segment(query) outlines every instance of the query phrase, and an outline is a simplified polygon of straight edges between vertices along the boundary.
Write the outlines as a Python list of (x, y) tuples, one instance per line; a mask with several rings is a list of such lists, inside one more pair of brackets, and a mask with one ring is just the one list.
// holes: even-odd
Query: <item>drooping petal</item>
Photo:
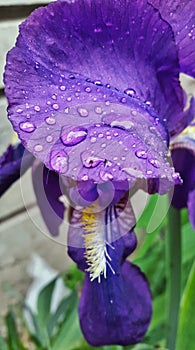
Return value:
[(133, 344), (141, 341), (147, 330), (151, 317), (152, 312), (151, 301), (151, 296), (148, 284), (142, 272), (134, 265), (126, 261), (121, 267), (120, 271), (115, 276), (110, 272), (107, 278), (98, 283), (96, 279), (92, 283), (86, 275), (79, 306), (79, 312), (81, 328), (88, 342), (93, 346), (98, 346), (114, 344), (125, 345)]
[(54, 172), (50, 171), (41, 163), (34, 163), (32, 170), (32, 175), (33, 185), (37, 200), (38, 205), (44, 220), (48, 228), (51, 235), (56, 236), (59, 234), (59, 226), (63, 221), (65, 208), (63, 203), (59, 199), (63, 194), (62, 190), (59, 183), (59, 176)]
[[(96, 2), (78, 0), (74, 2), (59, 1), (37, 10), (22, 24), (16, 46), (9, 54), (5, 73), (6, 93), (10, 104), (9, 109), (10, 118), (24, 145), (49, 168), (64, 175), (71, 176), (78, 180), (90, 172), (90, 180), (100, 182), (107, 178), (121, 180), (134, 176), (148, 178), (146, 172), (154, 171), (154, 177), (158, 176), (155, 169), (150, 170), (150, 158), (154, 164), (162, 163), (162, 169), (167, 168), (168, 172), (161, 172), (160, 176), (167, 176), (171, 182), (172, 173), (160, 155), (155, 159), (156, 147), (141, 137), (144, 129), (147, 138), (156, 138), (158, 152), (163, 154), (165, 146), (162, 141), (167, 142), (166, 129), (162, 124), (162, 120), (167, 118), (166, 123), (170, 132), (180, 129), (183, 124), (183, 94), (178, 81), (179, 68), (177, 60), (177, 53), (170, 26), (160, 18), (158, 13), (144, 0), (118, 2), (97, 0)], [(131, 169), (127, 177), (124, 167), (124, 158), (114, 162), (113, 172), (107, 171), (114, 150), (120, 150), (120, 157), (125, 158), (130, 149), (135, 163), (134, 170), (129, 159), (125, 160), (125, 168)], [(135, 135), (135, 151), (149, 152), (148, 162), (142, 159), (136, 160), (133, 150), (134, 140), (133, 132)], [(108, 133), (101, 139), (103, 130)], [(148, 105), (152, 104), (156, 112)], [(136, 118), (136, 126), (132, 127)], [(96, 144), (96, 136), (100, 137)], [(93, 171), (94, 166), (99, 168)]]
[(187, 206), (188, 204), (188, 210), (190, 221), (195, 231), (195, 188), (194, 190), (190, 192), (188, 197), (188, 201)]
[(181, 67), (182, 72), (191, 75), (195, 78), (195, 21), (194, 0), (170, 0), (166, 1), (162, 0), (149, 0), (149, 3), (152, 3), (160, 12), (163, 18), (170, 23), (174, 31), (176, 42), (179, 48), (179, 59)]
[(181, 142), (177, 142), (172, 144), (172, 160), (175, 168), (180, 174), (183, 180), (183, 185), (176, 185), (174, 191), (172, 202), (173, 206), (179, 209), (187, 207), (188, 197), (189, 193), (194, 190), (195, 186), (195, 141), (191, 139), (181, 136)]
[(5, 152), (0, 158), (0, 196), (16, 181), (18, 180), (20, 176), (24, 174), (32, 164), (34, 159), (34, 158), (29, 152), (25, 150), (22, 144), (19, 144), (14, 146), (10, 145)]

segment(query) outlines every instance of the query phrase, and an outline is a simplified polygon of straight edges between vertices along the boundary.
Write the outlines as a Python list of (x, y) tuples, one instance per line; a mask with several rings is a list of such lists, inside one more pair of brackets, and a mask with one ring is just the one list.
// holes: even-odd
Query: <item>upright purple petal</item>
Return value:
[[(38, 9), (21, 25), (16, 47), (12, 49), (8, 55), (5, 77), (6, 92), (9, 102), (10, 119), (25, 146), (50, 169), (79, 181), (88, 176), (90, 180), (97, 182), (112, 180), (118, 181), (136, 178), (167, 177), (167, 189), (172, 182), (173, 173), (166, 161), (167, 126), (171, 134), (180, 131), (185, 123), (183, 111), (183, 93), (179, 84), (179, 66), (177, 60), (177, 52), (171, 29), (167, 23), (162, 20), (157, 12), (145, 0), (127, 1), (77, 1), (73, 2), (59, 1)], [(113, 160), (113, 148), (117, 154)], [(143, 153), (147, 153), (147, 158)]]
[(29, 168), (32, 165), (34, 158), (28, 151), (25, 151), (25, 149), (22, 144), (19, 144), (14, 146), (10, 145), (5, 152), (0, 158), (0, 196), (16, 181), (18, 180), (20, 176), (24, 174)]
[(169, 23), (170, 23), (174, 31), (176, 42), (178, 46), (179, 50), (179, 59), (181, 67), (182, 72), (191, 75), (195, 78), (195, 21), (194, 0), (170, 0), (166, 1), (162, 0), (149, 0), (148, 2), (153, 4), (160, 12), (163, 18)]
[(63, 203), (59, 199), (63, 194), (59, 182), (59, 176), (55, 173), (50, 171), (41, 163), (35, 163), (32, 170), (32, 175), (33, 185), (37, 200), (37, 202), (44, 220), (52, 236), (57, 236), (59, 233), (59, 226), (63, 221), (65, 208)]

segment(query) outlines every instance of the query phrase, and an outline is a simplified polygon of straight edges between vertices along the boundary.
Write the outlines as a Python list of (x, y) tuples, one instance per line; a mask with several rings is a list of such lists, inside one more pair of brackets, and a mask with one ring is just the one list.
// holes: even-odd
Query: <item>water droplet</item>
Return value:
[(137, 150), (135, 153), (135, 155), (139, 158), (143, 159), (147, 159), (148, 157), (147, 152), (143, 150)]
[(120, 102), (124, 104), (127, 102), (126, 98), (124, 97), (120, 99)]
[(180, 185), (184, 182), (183, 181), (179, 173), (174, 173), (172, 176), (172, 177), (174, 181), (175, 185)]
[(154, 125), (156, 125), (156, 127), (159, 123), (160, 120), (157, 116), (154, 121)]
[(129, 96), (134, 97), (136, 96), (136, 91), (135, 90), (131, 88), (128, 88), (123, 92)]
[(119, 135), (118, 132), (115, 132), (114, 135), (116, 137)]
[(109, 84), (104, 85), (108, 88), (111, 88), (111, 85)]
[(47, 117), (45, 120), (47, 124), (52, 125), (54, 125), (56, 122), (55, 118), (51, 117)]
[(91, 92), (91, 88), (90, 87), (86, 87), (85, 90), (88, 94), (89, 93)]
[(101, 170), (100, 173), (100, 178), (104, 181), (110, 181), (114, 179), (112, 178), (114, 178), (112, 174), (104, 170)]
[(82, 159), (83, 165), (87, 168), (93, 168), (97, 167), (100, 163), (104, 162), (104, 159), (84, 153), (83, 155), (82, 153)]
[(117, 127), (128, 130), (132, 128), (133, 125), (134, 127), (134, 123), (132, 121), (128, 120), (121, 120), (123, 119), (119, 120), (121, 119), (112, 121), (110, 125), (112, 126), (110, 127)]
[(72, 99), (73, 98), (69, 97), (67, 99), (68, 102), (72, 101)]
[(96, 107), (95, 110), (96, 113), (98, 114), (102, 114), (102, 108), (100, 107)]
[(57, 104), (53, 104), (52, 106), (54, 110), (58, 110), (59, 109), (59, 105), (56, 103)]
[(153, 172), (150, 170), (148, 170), (147, 173), (147, 175), (151, 175)]
[(34, 105), (34, 110), (38, 112), (41, 110), (40, 106), (36, 105), (35, 107)]
[(36, 128), (34, 124), (30, 122), (21, 122), (19, 125), (20, 129), (25, 132), (29, 133), (33, 132)]
[(46, 137), (46, 141), (49, 143), (53, 141), (53, 137), (50, 135), (49, 135)]
[(95, 143), (97, 141), (96, 137), (91, 137), (90, 141), (93, 143)]
[(83, 175), (81, 179), (84, 181), (87, 181), (89, 179), (88, 175), (84, 174), (86, 175)]
[(145, 100), (145, 104), (148, 106), (151, 106), (151, 102), (147, 100), (146, 102)]
[(75, 80), (75, 76), (72, 74), (71, 73), (68, 77), (68, 78), (73, 80), (74, 78)]
[(66, 89), (66, 88), (63, 84), (61, 87), (60, 85), (60, 90), (63, 91), (67, 90)]
[(155, 168), (159, 168), (160, 166), (160, 162), (156, 159), (149, 159), (149, 163), (155, 167)]
[(68, 168), (68, 156), (66, 152), (64, 151), (52, 151), (51, 154), (50, 160), (50, 164), (53, 170), (57, 171), (58, 172), (63, 174), (66, 173), (66, 172)]
[(72, 146), (76, 145), (85, 140), (86, 137), (88, 132), (86, 128), (82, 127), (75, 127), (75, 128), (67, 130), (68, 129), (63, 128), (61, 134), (61, 139), (64, 145), (67, 146)]
[(105, 105), (108, 106), (110, 105), (110, 101), (108, 100), (109, 101), (105, 101)]
[(15, 111), (19, 114), (20, 114), (24, 111), (20, 108)]
[(43, 150), (43, 146), (39, 144), (38, 144), (34, 146), (34, 150), (37, 152), (39, 152)]
[(54, 93), (52, 96), (53, 101), (54, 100), (58, 99), (57, 98), (57, 97)]
[(88, 110), (84, 108), (78, 108), (78, 113), (81, 115), (79, 116), (86, 117), (88, 116)]
[(106, 138), (107, 140), (111, 140), (112, 138), (109, 134)]
[(105, 136), (103, 135), (105, 134), (101, 133), (99, 135), (98, 133), (98, 138), (103, 138)]
[(95, 80), (94, 83), (95, 85), (99, 86), (103, 86), (102, 82), (99, 80)]
[(106, 148), (106, 143), (104, 143), (100, 146), (103, 148)]
[(134, 117), (135, 116), (137, 115), (137, 111), (136, 110), (132, 110), (131, 113)]
[(64, 112), (67, 114), (69, 113), (69, 108), (67, 108), (69, 107), (65, 108)]

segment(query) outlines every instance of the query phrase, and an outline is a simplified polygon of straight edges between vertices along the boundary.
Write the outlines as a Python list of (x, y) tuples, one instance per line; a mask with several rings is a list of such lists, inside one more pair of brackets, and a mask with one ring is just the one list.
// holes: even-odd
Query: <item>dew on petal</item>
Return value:
[(100, 107), (96, 107), (95, 110), (96, 113), (98, 114), (102, 114), (102, 108)]
[(96, 137), (91, 137), (90, 141), (92, 142), (90, 143), (94, 143), (98, 140), (97, 139)]
[(135, 90), (131, 88), (128, 88), (123, 92), (129, 96), (134, 97), (136, 96), (136, 91)]
[(79, 113), (81, 117), (87, 117), (88, 115), (88, 110), (84, 108), (78, 108), (78, 113)]
[(98, 133), (98, 138), (103, 138), (105, 136), (103, 135), (105, 134), (101, 133), (99, 135)]
[(143, 150), (137, 150), (135, 153), (135, 155), (139, 158), (143, 159), (147, 159), (148, 157), (147, 152)]
[(45, 120), (47, 124), (52, 125), (54, 125), (56, 122), (55, 118), (51, 117), (47, 117)]
[(46, 141), (49, 143), (53, 141), (53, 137), (50, 135), (49, 135), (46, 137)]
[(67, 99), (68, 102), (72, 101), (72, 99), (73, 98), (69, 97)]
[(57, 97), (54, 93), (52, 96), (53, 101), (54, 100), (58, 99), (57, 98)]
[(34, 110), (38, 112), (41, 110), (40, 106), (36, 105), (35, 107), (34, 105)]
[(20, 108), (15, 111), (19, 114), (20, 114), (24, 111)]
[(180, 185), (184, 182), (183, 181), (179, 173), (175, 173), (172, 175), (175, 185)]
[(132, 128), (134, 125), (134, 123), (132, 121), (128, 120), (116, 120), (112, 121), (110, 125), (112, 126), (110, 127), (118, 127), (123, 129), (127, 129), (127, 130)]
[(88, 174), (87, 176), (86, 174), (82, 176), (81, 180), (86, 181), (89, 179)]
[(66, 88), (63, 84), (61, 87), (60, 85), (60, 90), (63, 91), (67, 90), (66, 89)]
[(149, 163), (156, 168), (159, 168), (160, 166), (160, 162), (156, 159), (149, 159)]
[(35, 126), (32, 122), (21, 122), (19, 125), (20, 129), (25, 132), (30, 133), (34, 131), (36, 127)]
[(104, 181), (110, 181), (114, 179), (112, 178), (114, 178), (112, 174), (104, 170), (101, 170), (100, 173), (100, 178)]
[(97, 167), (100, 163), (104, 162), (104, 159), (95, 156), (89, 155), (84, 152), (82, 155), (82, 160), (84, 167), (89, 168), (93, 168)]
[(69, 108), (67, 108), (69, 107), (65, 108), (64, 112), (67, 114), (69, 113)]
[(66, 172), (68, 168), (68, 156), (66, 152), (64, 151), (52, 151), (51, 153), (50, 160), (50, 164), (53, 170), (58, 172), (62, 174), (66, 173)]
[(38, 144), (34, 146), (34, 150), (37, 152), (41, 152), (43, 150), (43, 146), (39, 144)]
[(91, 88), (90, 87), (86, 87), (85, 90), (88, 94), (89, 93), (91, 92)]
[(78, 144), (86, 139), (88, 132), (86, 128), (82, 127), (75, 127), (75, 128), (67, 130), (68, 129), (63, 128), (61, 134), (61, 139), (64, 145), (67, 146), (73, 146)]
[(127, 102), (126, 98), (124, 97), (120, 99), (120, 102), (124, 104)]
[(58, 110), (59, 109), (59, 105), (56, 103), (57, 104), (53, 104), (52, 107), (54, 110)]

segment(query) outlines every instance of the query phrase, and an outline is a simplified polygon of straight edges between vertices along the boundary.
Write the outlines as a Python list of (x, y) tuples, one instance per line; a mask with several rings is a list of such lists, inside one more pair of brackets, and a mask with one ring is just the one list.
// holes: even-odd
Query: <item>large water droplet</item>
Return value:
[(61, 134), (61, 139), (64, 145), (68, 146), (72, 146), (76, 145), (85, 140), (86, 137), (88, 132), (86, 128), (82, 127), (75, 127), (75, 128), (67, 130), (68, 129), (63, 128)]
[(156, 168), (159, 168), (160, 166), (160, 162), (156, 159), (149, 159), (149, 163)]
[(51, 154), (50, 160), (50, 164), (53, 170), (57, 171), (59, 173), (65, 174), (68, 169), (68, 156), (66, 152), (64, 151), (52, 151)]
[(78, 113), (79, 113), (81, 117), (87, 117), (88, 115), (88, 110), (84, 108), (78, 108)]
[(137, 150), (135, 153), (135, 155), (139, 158), (143, 159), (147, 159), (148, 156), (146, 151), (142, 150)]
[(128, 88), (123, 92), (129, 96), (134, 97), (136, 96), (136, 91), (135, 90), (131, 88)]
[(104, 159), (101, 158), (96, 156), (89, 155), (85, 153), (83, 153), (81, 158), (82, 158), (83, 165), (87, 168), (93, 168), (97, 167), (100, 163), (104, 162)]
[(36, 128), (34, 124), (30, 122), (21, 122), (19, 125), (20, 129), (25, 132), (29, 133), (33, 132)]
[(112, 121), (110, 125), (112, 126), (110, 127), (117, 127), (128, 130), (132, 128), (134, 125), (134, 123), (132, 121), (128, 120), (121, 120), (123, 119), (119, 120), (121, 119)]
[(113, 175), (110, 173), (104, 170), (101, 170), (100, 173), (100, 178), (104, 181), (109, 181), (113, 180)]

